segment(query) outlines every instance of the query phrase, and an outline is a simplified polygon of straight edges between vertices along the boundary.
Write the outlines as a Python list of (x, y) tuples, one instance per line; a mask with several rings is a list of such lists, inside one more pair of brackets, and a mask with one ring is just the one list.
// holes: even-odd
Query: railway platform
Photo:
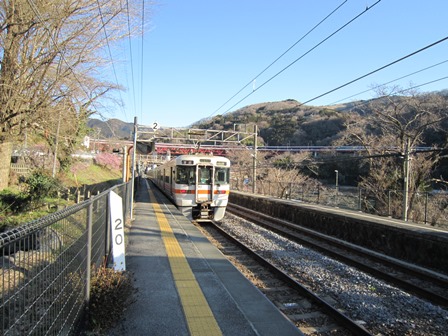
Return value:
[(134, 211), (134, 220), (128, 235), (129, 239), (126, 254), (126, 269), (133, 274), (136, 293), (133, 301), (115, 327), (109, 331), (109, 335), (283, 335), (301, 335), (300, 331), (253, 285), (211, 244), (193, 224), (188, 220), (155, 188), (142, 179), (136, 188)]

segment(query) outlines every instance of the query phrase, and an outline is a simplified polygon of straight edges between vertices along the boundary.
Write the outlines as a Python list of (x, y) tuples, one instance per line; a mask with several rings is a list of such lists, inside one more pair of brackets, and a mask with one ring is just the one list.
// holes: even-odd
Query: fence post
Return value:
[(424, 224), (427, 224), (427, 217), (428, 201), (428, 192), (426, 192), (425, 195), (425, 204), (424, 219)]
[(90, 200), (88, 208), (87, 223), (87, 240), (86, 247), (87, 251), (86, 264), (86, 286), (85, 299), (86, 305), (88, 305), (90, 300), (91, 275), (91, 266), (92, 250), (91, 252), (92, 244), (92, 230), (93, 208), (93, 202), (91, 201)]
[[(110, 196), (110, 191), (109, 191), (106, 196), (106, 205), (105, 203), (106, 209), (106, 217), (105, 226), (106, 224), (105, 233), (105, 250), (106, 262), (108, 263), (109, 259), (110, 245), (111, 244), (110, 240), (111, 236), (110, 231), (110, 200), (109, 202)], [(126, 212), (127, 210), (125, 205), (124, 209), (124, 213), (123, 216), (125, 222), (126, 220)], [(127, 202), (126, 197), (124, 199), (125, 203)], [(126, 184), (124, 187), (125, 191), (126, 189)]]

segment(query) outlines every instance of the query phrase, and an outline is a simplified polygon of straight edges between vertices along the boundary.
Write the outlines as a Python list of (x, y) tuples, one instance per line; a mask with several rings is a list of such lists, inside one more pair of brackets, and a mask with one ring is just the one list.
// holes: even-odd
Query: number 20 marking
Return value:
[[(115, 242), (117, 245), (121, 245), (123, 242), (123, 238), (122, 234), (117, 234), (115, 237)], [(117, 230), (121, 230), (123, 228), (122, 225), (122, 220), (120, 219), (116, 219), (115, 222), (115, 229)]]

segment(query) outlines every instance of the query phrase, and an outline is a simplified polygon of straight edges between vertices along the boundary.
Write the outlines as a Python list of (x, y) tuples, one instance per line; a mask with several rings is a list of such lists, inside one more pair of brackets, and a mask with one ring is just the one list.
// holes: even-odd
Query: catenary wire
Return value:
[(136, 106), (135, 85), (134, 75), (133, 56), (132, 48), (131, 35), (130, 15), (129, 10), (129, 0), (126, 0), (127, 16), (128, 35), (129, 49), (130, 56), (131, 74), (131, 82), (133, 95), (134, 111), (136, 110)]
[[(448, 79), (448, 76), (446, 76), (433, 80), (420, 84), (407, 88), (398, 91), (394, 91), (393, 93), (394, 95), (401, 94), (405, 93), (405, 92), (413, 90), (424, 86), (438, 82), (444, 80)], [(352, 109), (359, 108), (370, 103), (370, 101), (357, 101), (359, 102), (355, 102), (351, 108)], [(384, 83), (383, 85), (379, 85), (381, 86), (385, 85)], [(300, 106), (302, 105), (304, 104), (300, 104)]]
[(279, 56), (244, 86), (217, 109), (208, 117), (212, 116), (216, 113), (240, 93), (253, 82), (270, 68), (285, 55), (299, 43), (306, 37), (316, 29), (330, 17), (344, 5), (348, 0), (346, 0), (342, 3), (331, 12), (313, 27), (298, 40), (293, 44)]
[(258, 87), (237, 102), (224, 112), (224, 114), (228, 112), (232, 109), (264, 86), (289, 68), (304, 57), (310, 53), (325, 42), (338, 33), (375, 6), (383, 0), (379, 0), (370, 6), (367, 6), (363, 11), (350, 20), (317, 44), (285, 67), (267, 80)]
[(382, 84), (377, 85), (373, 88), (365, 90), (344, 98), (336, 101), (328, 105), (333, 105), (359, 95), (379, 88), (384, 87), (392, 83), (403, 79), (414, 75), (421, 72), (425, 71), (443, 64), (447, 62), (448, 62), (448, 60), (443, 61), (424, 68), (406, 75), (400, 77), (387, 82)]
[(140, 85), (141, 85), (140, 92), (141, 96), (140, 99), (141, 119), (142, 121), (143, 117), (143, 85), (144, 79), (143, 72), (144, 68), (143, 64), (144, 56), (144, 31), (145, 33), (144, 27), (144, 23), (145, 15), (144, 17), (145, 11), (145, 0), (142, 0), (142, 18), (141, 27), (142, 31), (141, 44), (141, 81)]
[(324, 96), (336, 91), (353, 83), (359, 80), (369, 76), (384, 69), (402, 61), (417, 54), (443, 42), (447, 40), (448, 40), (448, 36), (445, 37), (420, 49), (400, 58), (383, 66), (372, 71), (355, 79), (326, 92), (308, 100), (300, 104), (304, 105), (310, 102), (318, 99)]
[[(103, 28), (109, 56), (111, 61), (114, 78), (118, 88), (119, 88), (118, 79), (116, 71), (115, 64), (112, 54), (110, 46), (109, 40), (106, 29), (106, 25), (104, 21), (104, 17), (101, 8), (99, 1), (100, 0), (97, 0), (98, 9), (100, 16), (102, 24), (102, 28)], [(127, 121), (127, 116), (126, 111), (123, 107), (123, 99), (121, 93), (122, 92), (118, 89), (121, 109)]]

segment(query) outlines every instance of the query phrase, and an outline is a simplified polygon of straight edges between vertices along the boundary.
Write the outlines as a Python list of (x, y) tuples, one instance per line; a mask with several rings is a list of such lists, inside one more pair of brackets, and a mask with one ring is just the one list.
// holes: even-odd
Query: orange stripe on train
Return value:
[[(195, 194), (195, 190), (176, 189), (175, 188), (175, 193), (178, 194)], [(216, 190), (215, 189), (214, 194), (229, 194), (229, 190)], [(210, 190), (198, 190), (198, 194), (210, 194)]]

